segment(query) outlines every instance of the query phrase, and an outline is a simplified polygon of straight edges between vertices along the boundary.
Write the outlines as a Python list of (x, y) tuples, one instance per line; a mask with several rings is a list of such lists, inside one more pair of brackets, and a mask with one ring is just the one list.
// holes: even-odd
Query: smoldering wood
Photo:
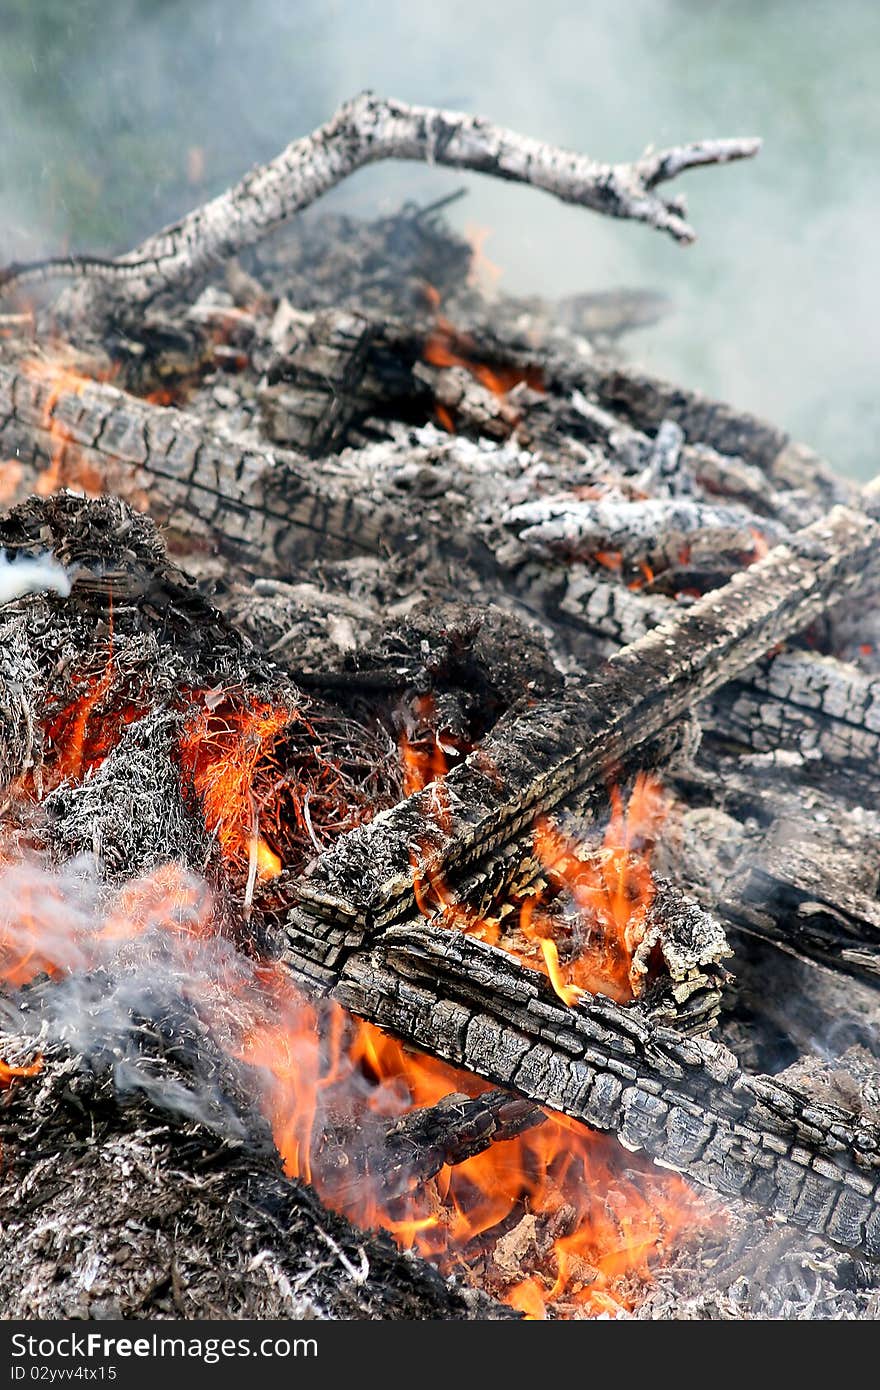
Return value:
[[(679, 874), (705, 905), (732, 929), (747, 932), (793, 955), (876, 986), (880, 977), (880, 915), (876, 896), (880, 877), (880, 821), (873, 811), (860, 805), (849, 806), (815, 787), (806, 790), (793, 783), (784, 766), (778, 767), (770, 785), (727, 765), (717, 771), (699, 766), (682, 774), (682, 790), (692, 803), (702, 797), (708, 804), (684, 811), (682, 825), (673, 829), (670, 846)], [(711, 796), (720, 773), (723, 778), (723, 794)]]
[[(447, 1285), (430, 1265), (398, 1249), (387, 1235), (362, 1233), (324, 1207), (311, 1187), (285, 1179), (269, 1133), (248, 1102), (245, 1079), (224, 1063), (224, 1107), (212, 1122), (194, 1120), (151, 1102), (147, 1093), (122, 1095), (114, 1084), (112, 1061), (93, 1064), (59, 1046), (43, 1045), (41, 1073), (7, 1092), (0, 1122), (6, 1168), (0, 1201), (0, 1246), (4, 1252), (0, 1289), (5, 1315), (14, 1318), (457, 1318), (510, 1316), (488, 1298)], [(179, 1036), (176, 1049), (165, 1046), (163, 1075), (187, 1083), (187, 1054)], [(21, 1033), (4, 1019), (2, 1056), (15, 1058), (22, 1047)], [(150, 1034), (140, 1066), (155, 1065), (156, 1033)], [(201, 1038), (202, 1062), (211, 1045)]]
[[(334, 846), (309, 881), (303, 899), (316, 915), (385, 923), (407, 909), (413, 901), (414, 870), (408, 847), (414, 838), (419, 842), (421, 870), (428, 875), (449, 878), (559, 804), (607, 778), (615, 765), (785, 637), (801, 629), (832, 600), (860, 588), (869, 593), (878, 576), (877, 540), (872, 523), (838, 507), (825, 520), (807, 528), (668, 623), (658, 626), (610, 659), (605, 677), (597, 684), (575, 686), (554, 701), (501, 722), (492, 736), (447, 776), (441, 800), (432, 786)], [(352, 880), (359, 885), (354, 901), (340, 887)]]
[(529, 1101), (504, 1090), (492, 1090), (475, 1097), (452, 1092), (431, 1107), (414, 1110), (403, 1116), (388, 1127), (380, 1143), (374, 1145), (363, 1155), (363, 1170), (351, 1180), (352, 1185), (335, 1188), (342, 1196), (352, 1190), (368, 1176), (378, 1181), (387, 1200), (411, 1190), (435, 1176), (446, 1165), (454, 1166), (487, 1150), (493, 1143), (511, 1139), (543, 1123), (546, 1117), (544, 1111)]
[[(149, 390), (191, 376), (193, 415), (135, 403), (140, 429), (181, 429), (195, 455), (216, 450), (228, 459), (257, 458), (262, 479), (276, 477), (294, 526), (257, 528), (250, 516), (250, 475), (238, 462), (221, 478), (232, 504), (216, 506), (211, 484), (173, 490), (169, 502), (162, 470), (114, 448), (132, 398), (101, 400), (108, 413), (89, 444), (68, 437), (68, 419), (77, 420), (90, 391), (49, 371), (49, 390), (38, 408), (18, 413), (20, 366), (7, 354), (12, 415), (1, 411), (0, 440), (32, 482), (42, 465), (93, 465), (113, 485), (130, 486), (137, 469), (160, 517), (178, 517), (176, 540), (210, 576), (214, 549), (234, 559), (217, 601), (264, 651), (262, 673), (273, 666), (300, 691), (299, 652), (308, 652), (304, 673), (319, 696), (329, 690), (363, 700), (429, 690), (437, 672), (432, 635), (399, 645), (377, 616), (390, 594), (403, 613), (420, 586), (429, 605), (443, 601), (453, 585), (478, 604), (504, 603), (512, 617), (532, 613), (556, 658), (568, 670), (585, 669), (598, 689), (597, 663), (621, 644), (678, 613), (651, 582), (638, 594), (603, 581), (590, 566), (527, 555), (514, 534), (501, 541), (498, 518), (530, 492), (572, 491), (598, 482), (626, 494), (742, 508), (762, 523), (793, 529), (821, 514), (832, 498), (865, 504), (773, 426), (585, 351), (574, 332), (547, 323), (546, 312), (506, 303), (484, 323), (476, 296), (445, 309), (469, 336), (472, 363), (504, 364), (520, 384), (497, 395), (465, 367), (421, 360), (439, 321), (416, 282), (431, 217), (406, 214), (407, 283), (380, 282), (349, 264), (337, 247), (325, 256), (327, 275), (297, 271), (318, 315), (280, 303), (267, 332), (266, 283), (231, 265), (226, 292), (213, 290), (183, 315), (177, 305), (155, 303), (112, 345), (123, 364), (117, 382)], [(590, 1098), (596, 1117), (611, 1092), (604, 1123), (697, 1179), (729, 1193), (740, 1183), (757, 1208), (823, 1231), (857, 1253), (877, 1258), (871, 1125), (859, 1096), (822, 1094), (835, 1112), (815, 1115), (808, 1081), (799, 1075), (773, 1080), (766, 1106), (761, 1073), (776, 1057), (758, 1005), (745, 1055), (752, 1059), (719, 1080), (699, 1035), (717, 1016), (721, 966), (708, 913), (727, 928), (739, 978), (723, 1021), (723, 1036), (736, 1042), (742, 974), (752, 990), (789, 988), (771, 942), (785, 944), (785, 919), (806, 907), (792, 970), (822, 951), (843, 1003), (840, 947), (869, 941), (842, 933), (830, 943), (831, 912), (869, 921), (877, 889), (871, 853), (856, 846), (858, 804), (871, 796), (868, 677), (798, 648), (739, 672), (698, 707), (709, 734), (694, 767), (681, 754), (694, 755), (693, 722), (675, 724), (614, 758), (613, 773), (624, 779), (639, 767), (661, 766), (685, 801), (689, 854), (660, 864), (655, 904), (669, 951), (689, 921), (695, 922), (696, 949), (636, 1006), (608, 1013), (602, 1000), (581, 1006), (594, 1024), (587, 1064), (597, 1076)], [(474, 1058), (473, 1065), (490, 1081), (525, 1049), (524, 1080), (587, 1108), (566, 1080), (582, 1058), (563, 1030), (579, 1033), (578, 1010), (565, 1010), (538, 974), (478, 942), (456, 944), (438, 912), (426, 923), (415, 913), (409, 892), (384, 915), (345, 915), (353, 894), (343, 872), (335, 904), (308, 900), (288, 914), (285, 936), (289, 966), (312, 992), (361, 1000), (359, 1008), (406, 1039), (421, 1030), (429, 1048)], [(55, 847), (62, 860), (86, 845), (90, 825), (110, 849), (106, 870), (125, 878), (124, 826), (132, 817), (122, 784), (127, 760), (145, 774), (173, 731), (161, 711), (134, 724), (89, 785), (51, 793)], [(532, 819), (467, 824), (469, 805), (445, 805), (445, 789), (437, 791), (437, 819), (468, 852), (441, 865), (454, 899), (491, 906), (523, 867)], [(522, 724), (522, 747), (535, 743), (523, 787), (532, 791), (548, 756), (551, 787), (566, 732), (553, 724), (559, 688), (545, 679), (543, 662), (522, 666), (539, 681), (533, 721)], [(467, 1145), (484, 1133), (485, 1113), (475, 1110), (458, 1130), (445, 1113), (411, 1118), (426, 1145), (418, 1152), (428, 1168), (438, 1160), (433, 1143)], [(249, 376), (267, 373), (264, 393), (248, 381), (247, 408), (232, 376), (216, 388), (222, 414), (198, 383), (206, 364), (221, 361), (210, 339), (231, 332), (223, 360), (249, 359)], [(328, 561), (288, 497), (288, 471), (311, 499), (316, 486), (336, 509)], [(436, 235), (436, 273), (421, 274), (446, 294), (467, 265), (455, 240)], [(165, 822), (170, 845), (198, 846), (198, 826), (174, 820), (177, 789), (168, 779), (149, 783), (172, 816)], [(581, 780), (559, 809), (575, 808), (586, 820), (604, 815), (604, 775)], [(423, 871), (422, 818), (388, 813), (407, 845), (400, 858), (412, 856)], [(837, 817), (840, 843), (811, 844), (803, 833), (811, 815)], [(440, 714), (467, 726), (467, 704), (455, 687), (436, 684)], [(446, 439), (421, 426), (439, 404), (456, 411), (455, 427), (467, 438)], [(111, 565), (107, 587), (136, 604), (136, 587), (126, 580), (127, 559)], [(14, 654), (12, 683), (29, 690), (28, 645)], [(669, 1033), (677, 1066), (685, 1071), (682, 1052), (693, 1040), (686, 1083), (667, 1075)], [(517, 710), (483, 746), (501, 751), (509, 728), (525, 717)], [(690, 1121), (711, 1127), (689, 1150), (679, 1135)], [(366, 255), (398, 235), (392, 218), (378, 240), (364, 233)], [(144, 829), (144, 843), (162, 842), (164, 810)], [(379, 1167), (393, 1137), (382, 1132), (373, 1157)], [(744, 942), (756, 946), (752, 978), (744, 971)], [(717, 819), (713, 834), (703, 834), (702, 809)], [(252, 574), (260, 575), (256, 605), (247, 598)], [(715, 854), (723, 832), (737, 852)], [(257, 669), (248, 660), (238, 666), (250, 684)], [(0, 696), (17, 719), (14, 689)], [(98, 593), (104, 574), (81, 575)], [(769, 918), (763, 937), (751, 913)], [(171, 612), (177, 616), (180, 594), (172, 585)]]
[(705, 546), (710, 553), (725, 549), (747, 555), (754, 550), (756, 538), (772, 544), (785, 536), (783, 530), (736, 507), (675, 499), (654, 498), (638, 501), (610, 496), (594, 501), (558, 496), (521, 504), (509, 510), (502, 518), (502, 523), (514, 530), (527, 548), (538, 553), (578, 560), (611, 550), (623, 561), (654, 560), (659, 553), (673, 557), (684, 547)]
[(720, 1044), (643, 1023), (637, 1011), (594, 998), (568, 1010), (535, 972), (523, 972), (508, 955), (459, 932), (433, 930), (427, 923), (412, 922), (386, 927), (368, 951), (353, 954), (332, 994), (348, 1008), (465, 1067), (599, 1129), (612, 1129), (623, 1143), (717, 1191), (755, 1203), (780, 1218), (875, 1260), (880, 1258), (880, 1127), (863, 1115), (816, 1103), (771, 1077), (742, 1073), (733, 1054)]
[[(656, 473), (657, 439), (663, 429), (681, 432), (674, 480), (669, 473), (664, 486), (691, 492), (696, 479), (713, 494), (729, 497), (787, 525), (801, 525), (833, 501), (853, 501), (853, 492), (814, 455), (757, 417), (641, 373), (623, 363), (579, 352), (580, 341), (542, 340), (538, 327), (525, 332), (516, 320), (505, 337), (490, 321), (465, 313), (456, 330), (417, 304), (405, 320), (355, 309), (326, 308), (315, 314), (290, 313), (269, 369), (269, 388), (265, 423), (278, 442), (308, 448), (345, 415), (352, 442), (356, 442), (358, 421), (397, 408), (430, 410), (439, 403), (453, 412), (457, 432), (476, 438), (516, 438), (525, 448), (546, 452), (550, 459), (585, 442), (600, 442), (625, 473), (635, 473), (642, 485)], [(493, 371), (541, 382), (540, 391), (520, 385), (501, 397), (458, 366), (427, 365), (424, 359), (438, 342)], [(630, 415), (631, 400), (649, 402)]]
[(298, 456), (249, 447), (205, 429), (200, 422), (182, 412), (160, 409), (109, 386), (96, 383), (70, 388), (61, 374), (60, 387), (51, 369), (46, 375), (0, 367), (0, 441), (5, 452), (32, 470), (34, 479), (62, 448), (75, 470), (92, 465), (108, 490), (142, 508), (148, 495), (152, 514), (186, 545), (222, 540), (225, 549), (269, 569), (294, 555), (341, 542), (344, 552), (375, 552), (383, 535), (392, 540), (397, 531), (393, 511), (363, 507), (355, 497), (343, 497), (327, 487)]

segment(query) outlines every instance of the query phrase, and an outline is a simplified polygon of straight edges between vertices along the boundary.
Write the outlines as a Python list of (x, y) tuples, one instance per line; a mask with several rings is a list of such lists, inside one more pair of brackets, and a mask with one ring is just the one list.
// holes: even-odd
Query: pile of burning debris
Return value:
[[(450, 231), (439, 204), (365, 224), (298, 212), (359, 165), (380, 157), (425, 158), (536, 184), (567, 200), (691, 239), (681, 200), (660, 198), (657, 186), (685, 169), (755, 154), (756, 141), (710, 141), (607, 167), (456, 115), (366, 97), (225, 195), (116, 261), (68, 258), (0, 276), (11, 309), (0, 321), (0, 765), (4, 789), (0, 872), (1, 1308), (6, 1317), (870, 1317), (880, 1312), (880, 823), (875, 809), (880, 724), (879, 623), (865, 603), (880, 585), (876, 504), (771, 425), (631, 369), (614, 354), (618, 337), (661, 312), (656, 295), (586, 294), (553, 306), (501, 296), (480, 249)], [(50, 306), (41, 285), (61, 275), (75, 282)]]

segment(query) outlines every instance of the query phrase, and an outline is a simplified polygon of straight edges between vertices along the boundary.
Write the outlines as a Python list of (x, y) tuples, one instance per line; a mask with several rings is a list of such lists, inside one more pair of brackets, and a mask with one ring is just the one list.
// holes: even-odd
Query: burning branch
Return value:
[(386, 159), (411, 160), (476, 171), (543, 189), (560, 199), (617, 218), (638, 221), (668, 233), (681, 244), (693, 241), (696, 235), (685, 217), (684, 199), (660, 197), (656, 188), (689, 169), (751, 157), (760, 149), (759, 139), (747, 138), (697, 141), (621, 164), (602, 163), (496, 126), (480, 117), (386, 100), (366, 91), (341, 107), (329, 123), (290, 145), (273, 160), (248, 172), (240, 183), (114, 261), (91, 257), (62, 257), (27, 266), (11, 266), (0, 275), (0, 290), (7, 292), (26, 283), (66, 276), (82, 277), (123, 289), (127, 311), (144, 306), (166, 291), (180, 291), (311, 204), (359, 168)]

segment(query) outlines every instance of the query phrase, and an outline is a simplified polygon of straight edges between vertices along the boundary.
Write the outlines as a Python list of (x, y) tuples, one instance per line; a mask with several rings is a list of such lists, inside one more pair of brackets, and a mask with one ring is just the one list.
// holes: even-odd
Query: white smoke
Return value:
[(35, 557), (25, 556), (11, 559), (0, 550), (0, 606), (28, 594), (52, 591), (65, 598), (71, 592), (71, 583), (67, 570), (50, 554)]
[[(11, 1035), (47, 1039), (103, 1072), (110, 1066), (116, 1094), (139, 1093), (164, 1108), (225, 1134), (243, 1135), (244, 1129), (228, 1087), (230, 1077), (240, 1074), (249, 1094), (265, 1115), (302, 1129), (303, 1140), (322, 1131), (321, 1046), (316, 1009), (297, 991), (284, 971), (243, 951), (224, 933), (208, 883), (182, 865), (169, 863), (119, 888), (103, 883), (95, 859), (85, 854), (56, 868), (34, 857), (0, 867), (0, 1020)], [(334, 1064), (334, 1105), (343, 1093), (354, 1104), (367, 1087), (355, 1063), (342, 1053)], [(164, 1060), (162, 1038), (173, 1036), (175, 1061)]]

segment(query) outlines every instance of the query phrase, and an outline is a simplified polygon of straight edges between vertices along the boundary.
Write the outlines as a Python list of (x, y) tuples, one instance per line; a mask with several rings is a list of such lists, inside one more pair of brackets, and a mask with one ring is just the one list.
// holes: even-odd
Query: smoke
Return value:
[(0, 56), (0, 120), (10, 137), (0, 151), (0, 259), (62, 249), (119, 249), (133, 242), (326, 119), (340, 102), (365, 86), (409, 100), (474, 109), (515, 128), (608, 159), (629, 159), (646, 147), (707, 135), (760, 133), (766, 142), (759, 160), (734, 168), (696, 172), (682, 181), (701, 241), (686, 252), (654, 233), (558, 205), (544, 195), (480, 178), (402, 165), (365, 170), (327, 200), (367, 216), (466, 185), (470, 195), (451, 215), (492, 229), (486, 252), (502, 269), (505, 290), (553, 295), (639, 283), (669, 292), (676, 312), (634, 344), (633, 352), (651, 369), (769, 416), (824, 453), (838, 470), (868, 476), (877, 406), (873, 366), (880, 343), (880, 282), (873, 272), (878, 188), (874, 166), (880, 123), (873, 68), (880, 32), (880, 10), (869, 2), (697, 4), (692, 0), (600, 0), (494, 5), (452, 0), (431, 9), (401, 0), (300, 0), (205, 0), (183, 8), (137, 0), (20, 3), (12, 5)]
[(0, 606), (28, 594), (52, 591), (66, 598), (71, 590), (71, 584), (67, 571), (50, 554), (36, 557), (23, 557), (11, 559), (0, 550)]
[[(116, 1094), (140, 1093), (162, 1107), (230, 1135), (243, 1136), (245, 1129), (217, 1076), (219, 1055), (232, 1055), (249, 1029), (257, 1025), (267, 1007), (256, 964), (216, 931), (210, 889), (197, 875), (171, 864), (118, 890), (103, 885), (94, 859), (82, 855), (57, 869), (35, 860), (7, 864), (0, 872), (0, 972), (9, 995), (2, 1003), (3, 1020), (11, 1033), (39, 1026), (43, 1034), (101, 1072), (111, 1067)], [(162, 1062), (161, 1034), (174, 1038), (174, 1065)], [(36, 1000), (20, 989), (46, 975), (51, 978)]]
[[(341, 1110), (366, 1104), (372, 1093), (355, 1061), (342, 1049), (338, 1018), (327, 1051), (319, 1009), (298, 992), (284, 968), (251, 955), (230, 938), (206, 880), (172, 861), (120, 887), (103, 882), (95, 858), (82, 854), (57, 868), (37, 858), (13, 861), (0, 868), (0, 1021), (9, 1033), (59, 1045), (103, 1076), (110, 1071), (116, 1096), (143, 1095), (155, 1105), (232, 1138), (252, 1134), (257, 1109), (271, 1126), (282, 1159), (290, 1176), (309, 1176), (310, 1150)], [(404, 1097), (391, 1091), (381, 1099), (385, 1114), (405, 1110)]]

